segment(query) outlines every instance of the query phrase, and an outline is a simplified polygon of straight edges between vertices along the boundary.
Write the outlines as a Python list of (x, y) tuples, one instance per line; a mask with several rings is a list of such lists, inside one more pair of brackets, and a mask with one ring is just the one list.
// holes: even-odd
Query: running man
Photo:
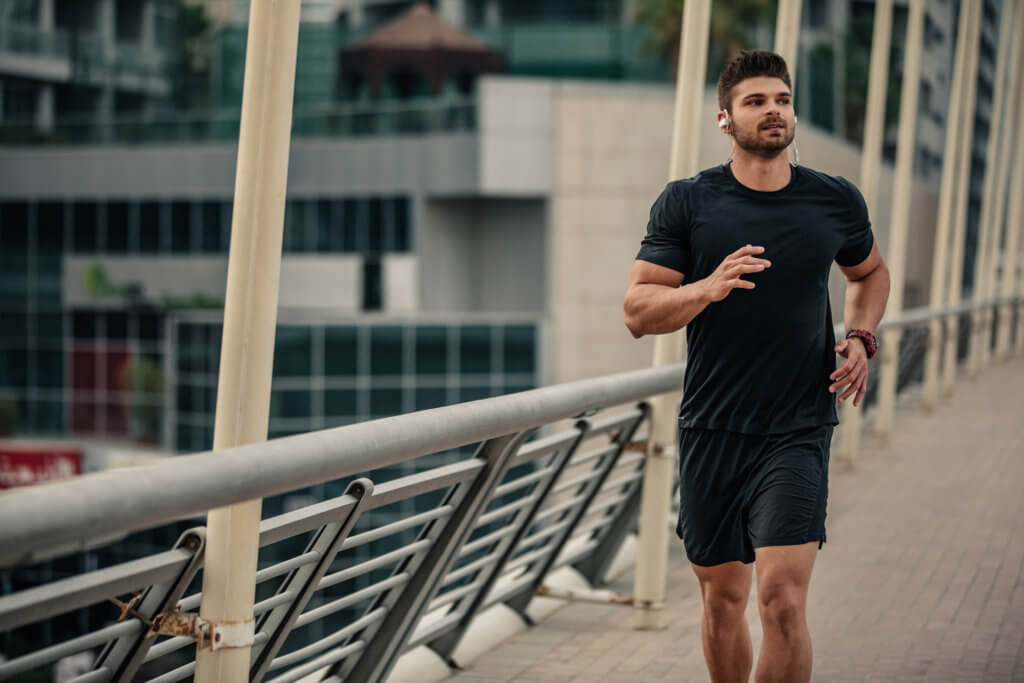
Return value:
[[(670, 182), (652, 206), (647, 230), (631, 273), (624, 303), (625, 323), (635, 338), (687, 328), (688, 360), (679, 423), (681, 505), (677, 529), (699, 583), (703, 600), (702, 642), (712, 682), (748, 681), (753, 665), (752, 643), (744, 614), (755, 572), (764, 635), (754, 680), (792, 683), (811, 680), (812, 648), (806, 621), (806, 598), (816, 554), (824, 543), (830, 439), (837, 421), (835, 398), (859, 404), (866, 390), (868, 360), (877, 352), (876, 330), (888, 299), (889, 275), (874, 238), (862, 195), (851, 182), (790, 163), (787, 154), (796, 126), (789, 73), (784, 58), (768, 51), (743, 51), (725, 68), (718, 81), (718, 125), (732, 140), (732, 161), (687, 179)], [(846, 277), (845, 339), (835, 341), (828, 289), (829, 271), (834, 260)], [(837, 370), (836, 353), (846, 360)]]

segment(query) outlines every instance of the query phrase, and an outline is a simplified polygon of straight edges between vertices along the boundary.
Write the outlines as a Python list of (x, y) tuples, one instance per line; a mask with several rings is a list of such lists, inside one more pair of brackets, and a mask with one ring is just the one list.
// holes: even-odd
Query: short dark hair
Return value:
[(779, 78), (792, 90), (792, 85), (787, 65), (783, 57), (775, 53), (762, 50), (743, 50), (730, 61), (722, 71), (717, 85), (719, 108), (731, 113), (732, 89), (742, 81), (749, 78), (763, 76)]

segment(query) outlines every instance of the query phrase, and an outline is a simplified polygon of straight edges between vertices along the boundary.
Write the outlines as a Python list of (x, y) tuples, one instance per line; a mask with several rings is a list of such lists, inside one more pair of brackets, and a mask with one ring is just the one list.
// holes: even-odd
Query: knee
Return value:
[(748, 596), (739, 592), (716, 590), (705, 590), (703, 598), (704, 604), (704, 616), (705, 620), (712, 631), (726, 630), (745, 619), (745, 610)]
[(758, 603), (764, 629), (772, 629), (786, 638), (803, 631), (806, 619), (805, 612), (805, 601), (799, 590), (782, 587), (768, 589), (758, 595)]

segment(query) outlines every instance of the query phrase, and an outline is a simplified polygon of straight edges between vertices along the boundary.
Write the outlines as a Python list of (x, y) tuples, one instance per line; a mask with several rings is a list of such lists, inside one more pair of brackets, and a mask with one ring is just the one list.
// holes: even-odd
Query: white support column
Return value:
[(439, 14), (448, 21), (460, 27), (465, 25), (465, 0), (440, 0), (439, 5)]
[(51, 31), (54, 27), (54, 0), (38, 0), (39, 12), (39, 19), (38, 28), (43, 31)]
[[(664, 628), (667, 622), (664, 607), (667, 571), (668, 535), (667, 519), (676, 464), (678, 391), (656, 397), (652, 404), (652, 423), (644, 474), (634, 592), (633, 628), (652, 629)], [(700, 118), (703, 101), (711, 9), (710, 0), (688, 0), (684, 8), (675, 101), (675, 112), (669, 173), (670, 180), (692, 176), (698, 171), (697, 160), (702, 128)], [(656, 337), (653, 365), (659, 367), (679, 363), (683, 356), (684, 338), (683, 331)]]
[(779, 0), (777, 14), (774, 51), (779, 54), (786, 60), (789, 70), (791, 80), (795, 89), (799, 55), (799, 36), (802, 0)]
[[(956, 201), (952, 222), (953, 232), (949, 287), (947, 305), (954, 306), (961, 303), (963, 266), (966, 234), (966, 222), (969, 193), (975, 112), (978, 56), (982, 6), (981, 2), (968, 3), (971, 9), (971, 19), (965, 75), (966, 92), (964, 102), (964, 114), (961, 122), (962, 136), (960, 140), (959, 165)], [(948, 332), (944, 341), (943, 368), (941, 385), (944, 395), (951, 395), (957, 372), (957, 356), (960, 315), (953, 315), (948, 320)]]
[[(953, 209), (959, 165), (959, 141), (962, 131), (964, 88), (964, 73), (966, 68), (970, 22), (970, 8), (968, 3), (961, 3), (958, 25), (954, 72), (951, 86), (949, 110), (946, 126), (943, 164), (929, 297), (929, 307), (935, 311), (945, 305), (948, 281), (949, 246)], [(934, 409), (938, 401), (941, 363), (943, 322), (937, 319), (930, 322), (925, 362), (923, 401), (927, 410)]]
[[(892, 23), (892, 0), (877, 0), (875, 10), (868, 91), (866, 119), (860, 171), (860, 189), (867, 205), (869, 214), (877, 220), (876, 213), (884, 129), (884, 120)], [(860, 407), (854, 407), (852, 400), (843, 403), (838, 455), (841, 460), (849, 463), (854, 460), (859, 450), (862, 412)]]
[[(1020, 188), (1024, 187), (1024, 135), (1017, 134), (1014, 146), (1013, 168), (1010, 186), (1016, 190), (1011, 193), (1006, 226), (1006, 236), (999, 292), (1000, 297), (1024, 296), (1024, 279), (1021, 275), (1021, 247), (1024, 240), (1024, 193)], [(996, 351), (996, 360), (1005, 360), (1010, 354), (1010, 306), (1004, 306), (1001, 310), (997, 334)], [(1024, 76), (1024, 49), (1010, 78), (1018, 83), (1016, 122), (1016, 130), (1020, 131), (1024, 121), (1024, 86), (1018, 84)], [(1024, 308), (1018, 305), (1017, 328), (1015, 350), (1018, 355), (1024, 350)], [(1024, 2), (1019, 2), (1017, 8), (1024, 23)]]
[[(269, 415), (271, 372), (276, 324), (282, 238), (301, 0), (263, 0), (251, 3), (248, 36), (222, 343), (213, 446), (215, 450), (266, 440)], [(254, 623), (253, 606), (261, 503), (260, 499), (209, 511), (201, 616), (213, 622)], [(251, 644), (216, 650), (204, 648), (197, 650), (195, 680), (199, 683), (241, 683), (249, 678)]]
[[(887, 263), (890, 272), (891, 286), (887, 309), (889, 316), (902, 312), (906, 264), (906, 247), (912, 190), (913, 169), (916, 145), (916, 130), (923, 36), (924, 0), (910, 0), (901, 98), (894, 194)], [(901, 333), (898, 329), (885, 332), (882, 339), (878, 413), (875, 428), (880, 436), (887, 437), (892, 429), (898, 376)]]
[[(986, 151), (986, 162), (982, 208), (979, 227), (978, 245), (975, 251), (973, 301), (989, 300), (994, 294), (994, 255), (998, 248), (1005, 203), (1005, 191), (1008, 172), (1010, 146), (1006, 144), (1007, 134), (1015, 109), (1016, 83), (1007, 83), (1007, 76), (1017, 59), (1021, 41), (1011, 40), (1019, 31), (1017, 6), (1007, 2), (1003, 9), (989, 134)], [(993, 335), (992, 325), (994, 316), (990, 308), (972, 314), (972, 332), (969, 338), (969, 372), (975, 376), (987, 363)]]
[[(1024, 136), (1018, 135), (1014, 145), (1009, 145), (1009, 135), (1005, 140), (1008, 156), (1012, 156), (1012, 176), (1008, 176), (1009, 186), (1015, 189), (1010, 198), (1010, 205), (1006, 215), (1006, 236), (999, 282), (995, 284), (993, 272), (993, 291), (1000, 297), (1024, 294), (1024, 290), (1017, 285), (1020, 262), (1020, 248), (1024, 226), (1024, 209), (1020, 189), (1024, 180)], [(1018, 40), (1015, 45), (1016, 58), (1011, 64), (1009, 78), (1014, 90), (1010, 101), (1011, 108), (1007, 113), (1007, 129), (1021, 130), (1024, 117), (1024, 49)], [(1013, 309), (1011, 305), (1003, 305), (1000, 309), (996, 339), (995, 358), (1004, 361), (1010, 354), (1011, 318)], [(1018, 307), (1017, 349), (1024, 348), (1024, 310)], [(1024, 27), (1024, 2), (1018, 1), (1015, 5), (1019, 30)], [(997, 227), (993, 245), (993, 265), (997, 259), (999, 246), (999, 231)]]

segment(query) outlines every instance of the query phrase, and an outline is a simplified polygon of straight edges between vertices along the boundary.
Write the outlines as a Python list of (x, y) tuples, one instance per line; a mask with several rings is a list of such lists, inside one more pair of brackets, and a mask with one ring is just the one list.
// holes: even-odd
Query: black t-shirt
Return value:
[(680, 426), (755, 434), (777, 434), (838, 422), (829, 376), (836, 368), (834, 331), (829, 301), (828, 280), (832, 260), (843, 266), (855, 266), (868, 257), (874, 241), (864, 200), (853, 183), (796, 165), (788, 185), (775, 192), (754, 191), (738, 182), (727, 164), (704, 171), (691, 178), (669, 183), (652, 207), (646, 236), (636, 258), (684, 273), (684, 284), (708, 277), (727, 255), (748, 244), (766, 248), (761, 256), (773, 263), (767, 270), (742, 276), (757, 284), (754, 290), (734, 289), (724, 300), (711, 304), (687, 325), (688, 359), (680, 418)]

